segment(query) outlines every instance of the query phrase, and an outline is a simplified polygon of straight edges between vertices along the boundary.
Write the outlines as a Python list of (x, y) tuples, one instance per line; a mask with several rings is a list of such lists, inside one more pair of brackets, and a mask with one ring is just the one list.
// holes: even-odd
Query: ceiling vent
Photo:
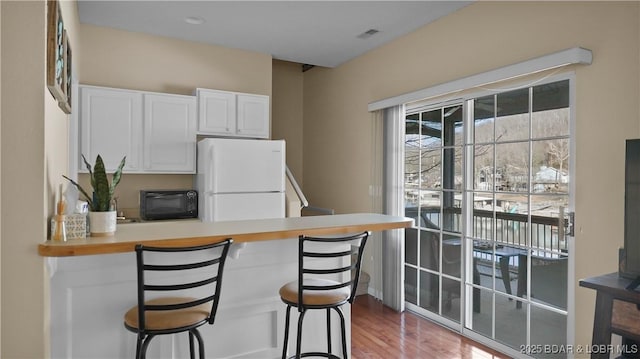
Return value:
[(357, 38), (362, 39), (366, 39), (378, 33), (380, 31), (376, 29), (370, 29), (366, 31), (357, 36)]

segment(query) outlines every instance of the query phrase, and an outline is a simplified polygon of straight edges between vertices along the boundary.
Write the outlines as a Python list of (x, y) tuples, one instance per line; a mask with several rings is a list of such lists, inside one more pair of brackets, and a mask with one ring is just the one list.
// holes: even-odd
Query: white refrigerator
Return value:
[(285, 218), (285, 140), (261, 140), (209, 138), (198, 141), (196, 186), (199, 196), (199, 216), (202, 221), (214, 222), (221, 221), (274, 218)]

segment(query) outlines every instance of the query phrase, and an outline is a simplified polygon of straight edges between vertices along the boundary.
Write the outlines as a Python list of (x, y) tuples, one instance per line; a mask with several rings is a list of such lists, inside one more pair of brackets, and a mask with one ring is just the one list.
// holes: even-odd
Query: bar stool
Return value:
[[(199, 359), (204, 359), (204, 342), (197, 328), (207, 323), (213, 324), (219, 302), (224, 266), (232, 239), (228, 239), (222, 242), (200, 246), (180, 247), (156, 247), (136, 245), (138, 305), (127, 311), (124, 317), (125, 328), (137, 334), (136, 359), (144, 359), (150, 342), (156, 335), (172, 334), (183, 332), (189, 332), (190, 359), (194, 359), (194, 337), (198, 340)], [(147, 298), (149, 292), (163, 292), (162, 297)]]
[[(290, 313), (292, 307), (297, 307), (299, 313), (296, 344), (296, 354), (289, 358), (299, 358), (311, 356), (339, 359), (337, 355), (332, 354), (331, 343), (331, 328), (330, 315), (332, 309), (338, 313), (341, 322), (342, 346), (343, 358), (347, 357), (347, 350), (345, 320), (341, 306), (354, 300), (359, 279), (363, 252), (369, 233), (369, 231), (354, 235), (341, 237), (318, 237), (300, 236), (298, 259), (299, 264), (298, 275), (298, 280), (288, 283), (281, 287), (279, 292), (281, 299), (287, 306), (284, 341), (282, 359), (286, 359), (289, 336)], [(301, 353), (301, 345), (303, 322), (306, 312), (315, 309), (326, 309), (327, 343), (327, 353), (311, 352)], [(352, 244), (347, 250), (341, 244)]]

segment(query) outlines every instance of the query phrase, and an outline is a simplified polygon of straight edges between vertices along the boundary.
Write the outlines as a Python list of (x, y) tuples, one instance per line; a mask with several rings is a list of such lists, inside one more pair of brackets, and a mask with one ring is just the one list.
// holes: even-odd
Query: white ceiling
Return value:
[[(270, 54), (276, 59), (327, 67), (334, 67), (392, 40), (413, 31), (470, 3), (470, 1), (160, 1), (116, 1), (78, 0), (79, 22), (95, 25), (235, 48)], [(184, 21), (187, 17), (199, 17), (205, 22), (197, 26)], [(370, 29), (379, 30), (377, 34), (365, 39), (357, 37)]]

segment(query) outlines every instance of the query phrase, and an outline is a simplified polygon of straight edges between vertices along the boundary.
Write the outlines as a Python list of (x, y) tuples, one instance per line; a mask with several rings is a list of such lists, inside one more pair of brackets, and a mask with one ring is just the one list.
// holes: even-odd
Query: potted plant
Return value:
[(111, 204), (115, 189), (119, 183), (121, 178), (122, 170), (125, 164), (126, 157), (125, 155), (113, 175), (111, 184), (109, 184), (104, 163), (100, 155), (97, 156), (93, 169), (84, 156), (82, 155), (83, 160), (90, 176), (90, 181), (93, 191), (91, 196), (75, 181), (63, 175), (63, 177), (71, 182), (80, 192), (88, 203), (89, 207), (89, 217), (90, 231), (92, 236), (107, 236), (115, 234), (116, 222), (116, 210), (111, 208)]

